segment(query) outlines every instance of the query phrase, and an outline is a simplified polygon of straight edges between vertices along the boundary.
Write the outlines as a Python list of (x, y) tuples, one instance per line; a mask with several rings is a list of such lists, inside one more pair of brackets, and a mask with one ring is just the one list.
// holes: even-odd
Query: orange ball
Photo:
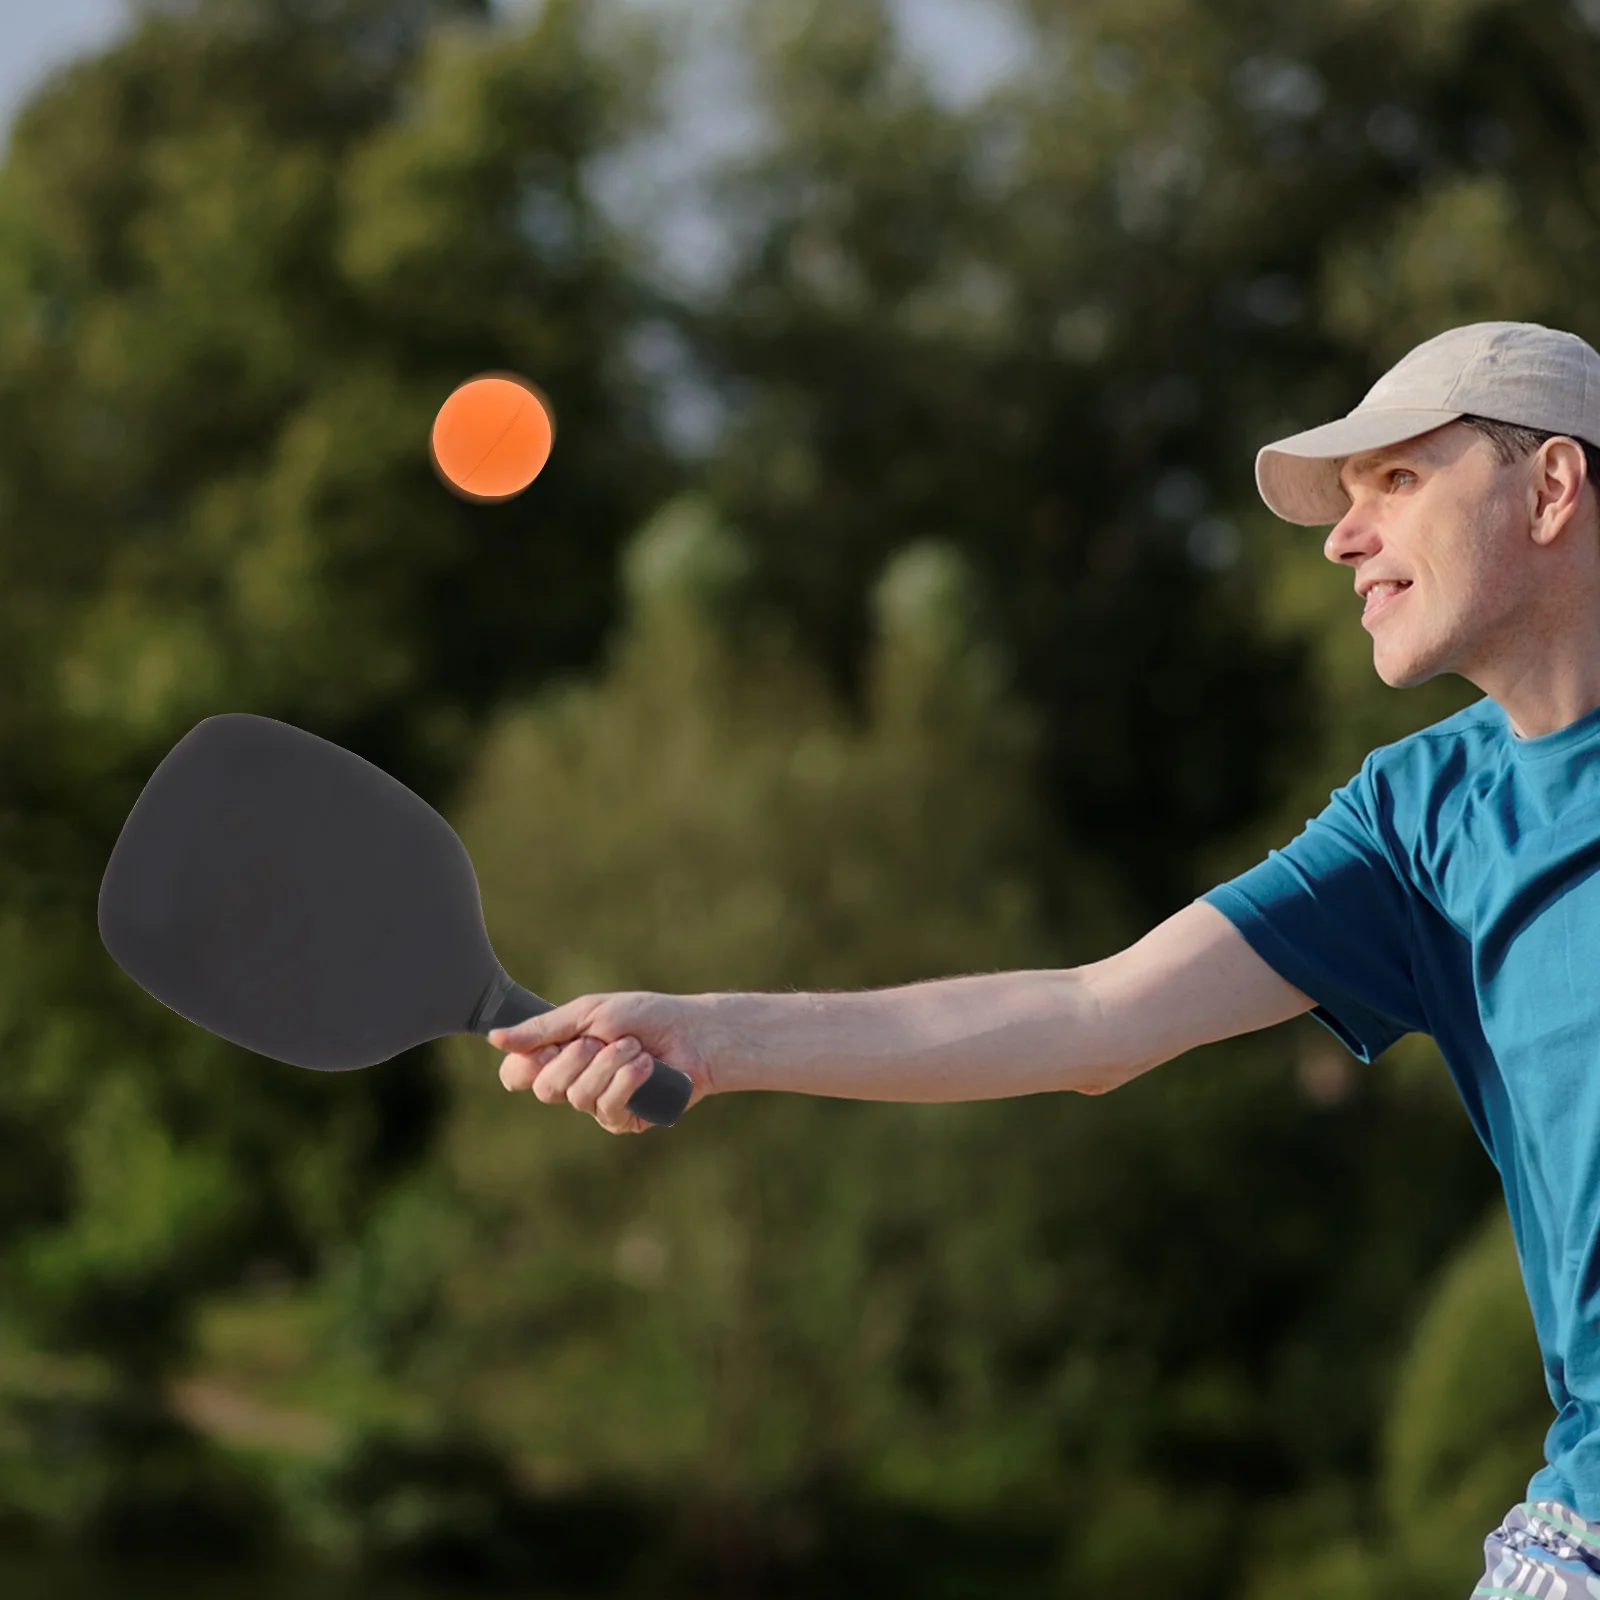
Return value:
[(431, 430), (430, 451), (436, 469), (448, 486), (463, 497), (475, 501), (503, 501), (523, 492), (543, 468), (550, 454), (554, 435), (553, 413), (541, 392), (527, 380), (508, 374), (485, 374), (468, 380), (455, 389), (440, 408)]

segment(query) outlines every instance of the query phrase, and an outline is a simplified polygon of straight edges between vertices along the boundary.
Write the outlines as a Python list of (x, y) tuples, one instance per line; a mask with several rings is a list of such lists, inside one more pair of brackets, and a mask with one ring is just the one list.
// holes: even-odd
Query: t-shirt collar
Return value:
[(1494, 702), (1506, 733), (1508, 746), (1519, 760), (1541, 760), (1566, 754), (1600, 737), (1600, 705), (1569, 724), (1544, 735), (1524, 737), (1517, 734), (1505, 709)]

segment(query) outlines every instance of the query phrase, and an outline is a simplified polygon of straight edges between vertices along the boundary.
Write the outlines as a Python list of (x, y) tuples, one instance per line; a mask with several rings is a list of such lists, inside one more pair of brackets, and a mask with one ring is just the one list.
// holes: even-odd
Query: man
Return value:
[(571, 1103), (614, 1133), (644, 1129), (624, 1107), (658, 1055), (692, 1076), (695, 1102), (709, 1093), (764, 1089), (878, 1100), (959, 1101), (1064, 1089), (1100, 1094), (1194, 1047), (1311, 1012), (1367, 1062), (1409, 1031), (1433, 1035), (1502, 1178), (1556, 1416), (1528, 1497), (1488, 1539), (1482, 1595), (1600, 1595), (1600, 502), (1600, 354), (1576, 336), (1529, 324), (1485, 323), (1451, 330), (1411, 350), (1345, 418), (1263, 448), (1256, 482), (1268, 505), (1291, 523), (1332, 526), (1323, 553), (1352, 574), (1380, 678), (1401, 687), (1453, 671), (1485, 694), (1465, 711), (1370, 755), (1359, 773), (1285, 849), (1184, 908), (1127, 950), (1079, 969), (972, 976), (861, 994), (590, 995), (496, 1035), (504, 1086)]

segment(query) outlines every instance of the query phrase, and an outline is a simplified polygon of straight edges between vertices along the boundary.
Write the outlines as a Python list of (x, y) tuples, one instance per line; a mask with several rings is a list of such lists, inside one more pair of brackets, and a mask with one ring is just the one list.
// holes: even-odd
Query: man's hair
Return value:
[(1548, 439), (1556, 437), (1572, 437), (1580, 445), (1587, 464), (1588, 480), (1600, 499), (1600, 448), (1574, 435), (1561, 435), (1472, 415), (1463, 415), (1457, 420), (1488, 438), (1501, 465), (1511, 465), (1530, 456)]

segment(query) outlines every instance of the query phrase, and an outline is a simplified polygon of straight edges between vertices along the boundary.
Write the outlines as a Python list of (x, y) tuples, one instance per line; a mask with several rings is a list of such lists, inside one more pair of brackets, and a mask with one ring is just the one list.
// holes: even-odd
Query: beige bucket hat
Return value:
[(1576, 335), (1531, 323), (1483, 322), (1449, 330), (1415, 347), (1381, 378), (1347, 417), (1268, 444), (1257, 453), (1256, 482), (1264, 500), (1282, 519), (1308, 526), (1337, 523), (1351, 503), (1338, 481), (1338, 470), (1343, 459), (1402, 442), (1469, 414), (1600, 444), (1600, 353)]

